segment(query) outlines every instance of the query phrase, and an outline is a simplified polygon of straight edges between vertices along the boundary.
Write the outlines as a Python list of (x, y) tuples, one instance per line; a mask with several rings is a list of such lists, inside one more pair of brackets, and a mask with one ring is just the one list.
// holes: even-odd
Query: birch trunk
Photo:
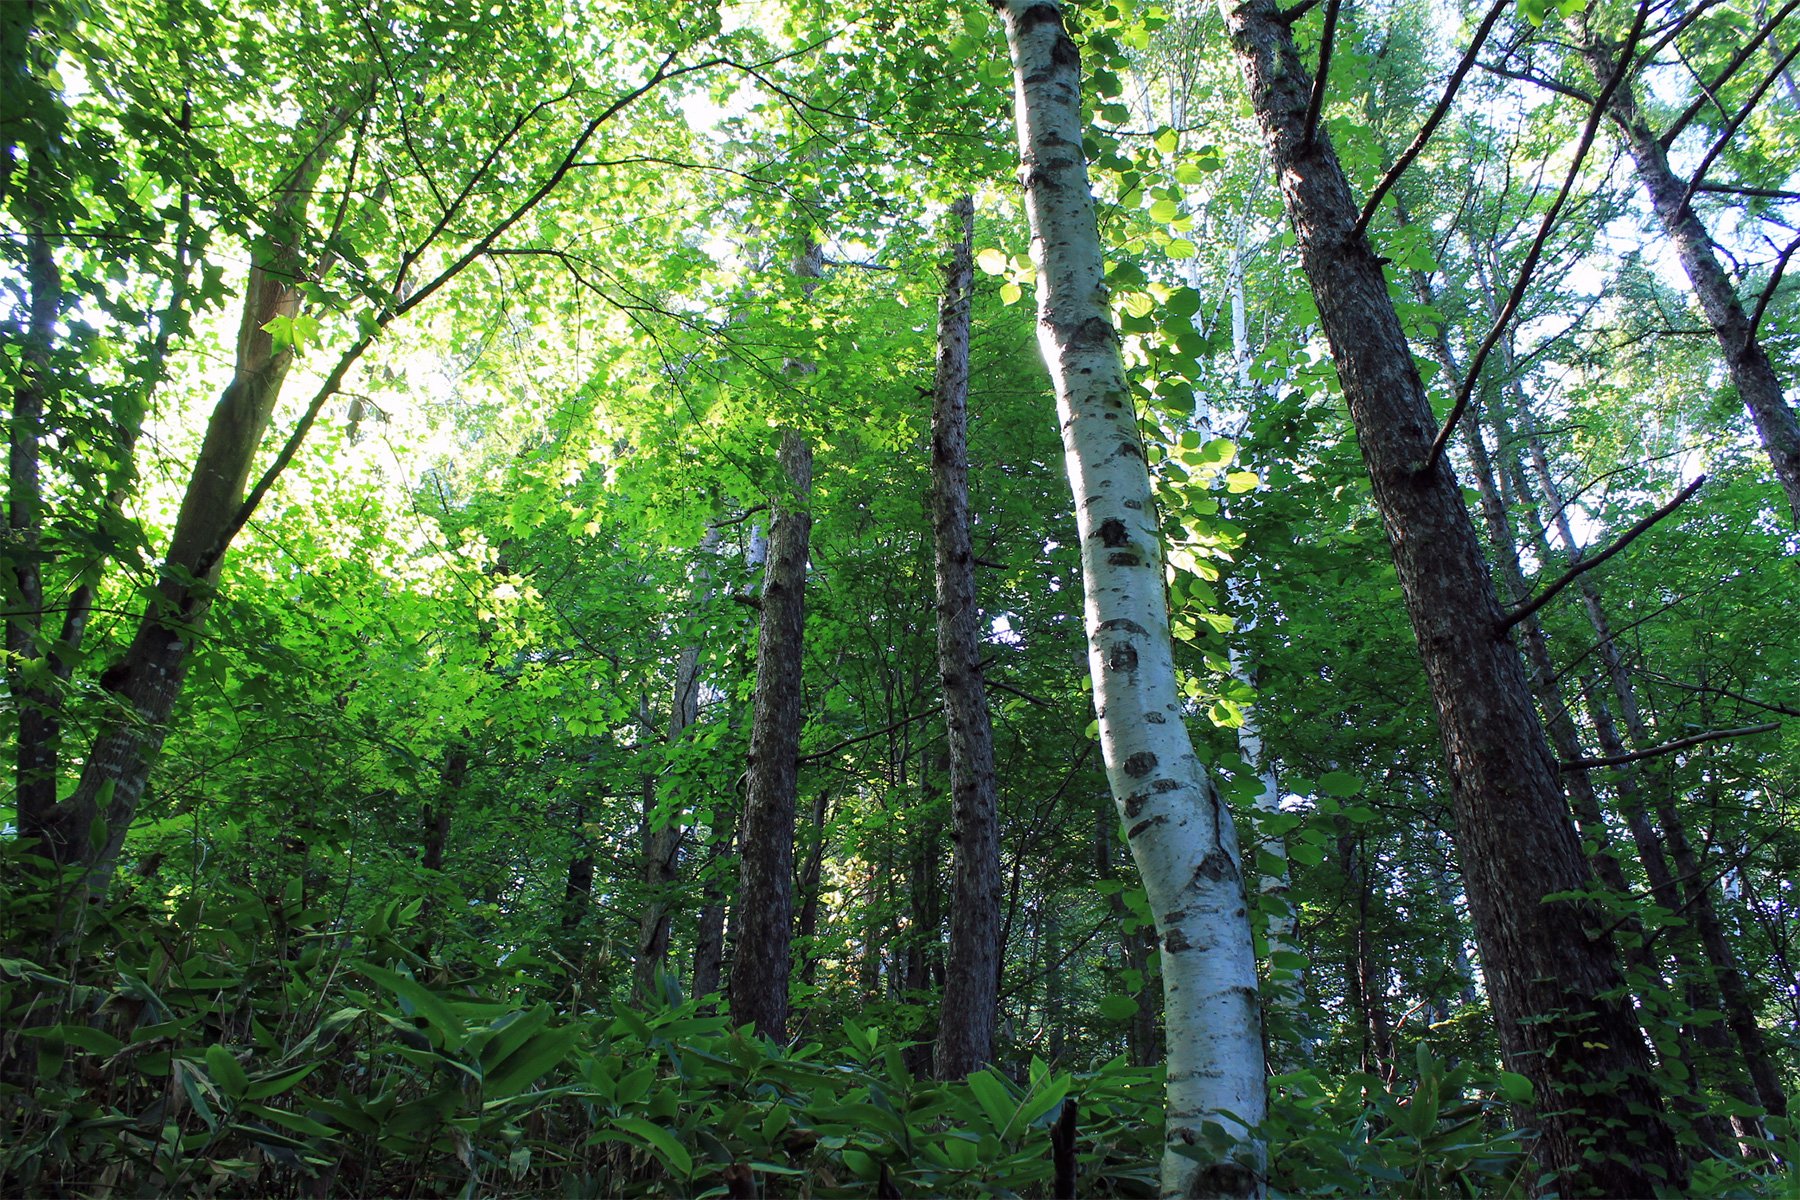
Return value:
[[(1792, 520), (1800, 526), (1800, 420), (1786, 400), (1782, 384), (1719, 258), (1716, 245), (1692, 208), (1687, 181), (1673, 172), (1663, 146), (1639, 111), (1630, 79), (1616, 87), (1608, 104), (1609, 115), (1623, 132), (1627, 147), (1660, 225), (1676, 251), (1724, 357), (1726, 368), (1757, 428), (1777, 478), (1786, 495)], [(1615, 51), (1593, 27), (1585, 10), (1574, 21), (1580, 52), (1598, 79), (1609, 79), (1615, 70)]]
[[(1037, 276), (1039, 342), (1054, 385), (1081, 546), (1089, 658), (1106, 773), (1144, 882), (1161, 942), (1168, 1054), (1167, 1126), (1161, 1185), (1164, 1196), (1256, 1196), (1264, 1191), (1265, 1150), (1255, 1131), (1265, 1112), (1264, 1064), (1253, 942), (1233, 819), (1193, 752), (1176, 690), (1159, 529), (1117, 338), (1107, 309), (1102, 256), (1082, 148), (1078, 51), (1064, 30), (1060, 8), (1044, 0), (1003, 0), (995, 5), (1003, 17), (1013, 66), (1021, 171)], [(1231, 1142), (1202, 1163), (1178, 1150), (1208, 1144), (1201, 1128), (1210, 1121), (1227, 1128)]]
[[(1466, 888), (1507, 1065), (1533, 1081), (1540, 1156), (1568, 1188), (1641, 1196), (1684, 1184), (1687, 1168), (1651, 1079), (1646, 1045), (1629, 1005), (1603, 914), (1574, 901), (1545, 902), (1547, 894), (1580, 892), (1591, 880), (1557, 780), (1556, 762), (1532, 707), (1518, 651), (1508, 641), (1487, 565), (1449, 464), (1429, 453), (1438, 428), (1388, 289), (1381, 262), (1354, 228), (1360, 212), (1326, 134), (1306, 126), (1312, 82), (1274, 0), (1225, 1), (1225, 18), (1272, 160), (1364, 457), (1430, 685), (1446, 751)], [(1594, 1135), (1605, 1129), (1630, 1130), (1631, 1144), (1590, 1161)]]
[(967, 407), (974, 212), (972, 198), (964, 196), (950, 210), (960, 232), (945, 270), (945, 288), (939, 312), (937, 373), (932, 424), (932, 512), (936, 553), (937, 649), (947, 730), (955, 851), (949, 955), (940, 1011), (936, 1066), (939, 1078), (960, 1080), (992, 1059), (1000, 965), (998, 960), (1001, 892), (996, 779), (991, 727), (981, 667), (981, 634), (970, 527), (967, 439)]

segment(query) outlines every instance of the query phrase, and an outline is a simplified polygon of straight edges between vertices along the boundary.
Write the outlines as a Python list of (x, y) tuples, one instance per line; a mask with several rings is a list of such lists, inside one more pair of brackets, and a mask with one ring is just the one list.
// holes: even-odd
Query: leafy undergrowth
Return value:
[[(1078, 1195), (1154, 1196), (1161, 1145), (1161, 1074), (1115, 1060), (1089, 1072), (1055, 1071), (1039, 1060), (950, 1085), (914, 1076), (905, 1046), (851, 1020), (793, 1048), (777, 1048), (678, 998), (647, 1008), (581, 1001), (580, 973), (553, 958), (432, 953), (415, 927), (418, 904), (392, 903), (349, 933), (328, 914), (220, 888), (165, 913), (130, 908), (100, 919), (56, 967), (18, 955), (34, 923), (18, 904), (5, 906), (11, 948), (0, 962), (0, 1192), (11, 1195), (756, 1196), (1048, 1196), (1054, 1173), (1051, 1131), (1067, 1103), (1076, 1106)], [(1524, 1195), (1529, 1179), (1522, 1142), (1472, 1080), (1421, 1048), (1414, 1077), (1394, 1089), (1367, 1075), (1326, 1084), (1309, 1070), (1276, 1077), (1270, 1122), (1271, 1191), (1281, 1195)]]

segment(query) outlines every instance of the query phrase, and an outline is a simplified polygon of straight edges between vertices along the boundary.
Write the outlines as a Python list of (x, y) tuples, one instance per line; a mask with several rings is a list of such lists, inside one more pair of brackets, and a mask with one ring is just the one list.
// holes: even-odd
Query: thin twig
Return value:
[(1502, 619), (1496, 631), (1502, 634), (1540, 609), (1578, 577), (1616, 555), (1660, 521), (1672, 513), (1703, 486), (1708, 477), (1701, 474), (1673, 499), (1634, 524), (1607, 548), (1590, 557), (1584, 557), (1533, 599)]
[(1800, 0), (1789, 0), (1786, 4), (1743, 44), (1733, 58), (1691, 104), (1672, 122), (1659, 139), (1665, 149), (1669, 148), (1680, 133), (1706, 106), (1725, 84), (1761, 47), (1776, 27), (1800, 5)]
[(1746, 339), (1755, 338), (1757, 330), (1773, 297), (1791, 258), (1800, 246), (1800, 238), (1796, 238), (1780, 252), (1770, 278), (1762, 292), (1750, 317)]
[(1685, 749), (1696, 745), (1775, 731), (1781, 728), (1781, 722), (1768, 722), (1757, 725), (1710, 731), (1685, 737), (1643, 749), (1612, 756), (1564, 761), (1558, 764), (1561, 771), (1569, 771), (1619, 766)]
[(1676, 207), (1677, 212), (1686, 207), (1718, 157), (1731, 142), (1768, 90), (1782, 75), (1800, 53), (1800, 39), (1777, 63), (1750, 95), (1735, 116), (1721, 132), (1692, 174), (1680, 202)]
[(1414, 140), (1387, 171), (1371, 193), (1350, 235), (1351, 242), (1365, 232), (1381, 201), (1421, 152), (1450, 107), (1464, 79), (1476, 60), (1477, 55), (1501, 15), (1511, 8), (1511, 0), (1497, 0), (1476, 32), (1463, 58), (1450, 76), (1445, 90), (1437, 105), (1420, 129)]

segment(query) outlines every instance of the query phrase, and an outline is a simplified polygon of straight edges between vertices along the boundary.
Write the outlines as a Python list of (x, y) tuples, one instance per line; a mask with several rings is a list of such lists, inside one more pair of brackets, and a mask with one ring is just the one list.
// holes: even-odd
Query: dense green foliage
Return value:
[[(0, 5), (0, 283), (12, 458), (6, 538), (7, 746), (35, 711), (55, 711), (60, 796), (68, 797), (95, 729), (124, 711), (107, 673), (130, 646), (233, 354), (245, 271), (277, 244), (300, 248), (299, 308), (270, 331), (298, 355), (249, 479), (269, 483), (228, 556), (106, 903), (83, 906), (22, 838), (10, 781), (0, 806), (0, 1191), (52, 1194), (1048, 1195), (1058, 1116), (1074, 1111), (1080, 1195), (1154, 1195), (1162, 1129), (1156, 939), (1097, 760), (1068, 483), (1036, 345), (1003, 53), (985, 5), (327, 3), (39, 0)], [(1272, 1190), (1289, 1195), (1528, 1195), (1538, 1182), (1473, 957), (1435, 720), (1340, 392), (1212, 9), (1120, 1), (1076, 5), (1113, 301), (1169, 547), (1178, 662), (1194, 735), (1267, 879), (1249, 897), (1265, 957)], [(1744, 1093), (1739, 1043), (1694, 1036), (1727, 1023), (1691, 897), (1711, 895), (1783, 1088), (1800, 1086), (1800, 557), (1755, 433), (1630, 178), (1594, 155), (1461, 426), (1488, 438), (1532, 589), (1611, 541), (1704, 472), (1698, 495), (1593, 572), (1653, 744), (1737, 732), (1594, 771), (1628, 891), (1601, 896), (1634, 963), (1633, 992), (1705, 1194), (1790, 1195), (1800, 1163), (1793, 1125)], [(993, 1068), (962, 1083), (931, 1079), (952, 859), (932, 580), (928, 399), (945, 203), (979, 196), (970, 472), (1003, 832), (1001, 1031)], [(1439, 337), (1467, 364), (1523, 266), (1587, 114), (1559, 26), (1580, 7), (1523, 4), (1428, 146), (1370, 223), (1441, 413), (1457, 391), (1429, 350)], [(783, 493), (774, 448), (790, 427), (816, 450), (797, 851), (793, 1046), (736, 1032), (695, 976), (733, 901), (756, 640), (757, 546)], [(1788, 378), (1800, 333), (1788, 262), (1800, 93), (1772, 60), (1729, 80), (1676, 143), (1691, 160), (1718, 142), (1702, 209)], [(1364, 196), (1421, 127), (1474, 24), (1421, 6), (1366, 4), (1342, 12), (1322, 118)], [(1644, 75), (1645, 106), (1672, 121), (1766, 17), (1736, 1), (1696, 15)], [(1540, 613), (1569, 707), (1597, 758), (1596, 718), (1618, 707), (1579, 588)], [(1631, 793), (1694, 848), (1687, 907), (1658, 904), (1622, 814)], [(633, 993), (641, 916), (656, 901), (675, 913), (658, 995)], [(699, 664), (699, 719), (671, 738), (671, 695), (686, 652)], [(676, 883), (646, 882), (646, 841), (679, 828)], [(295, 212), (275, 202), (315, 149), (320, 173)], [(826, 247), (816, 288), (786, 269), (807, 240)], [(1295, 26), (1317, 54), (1319, 15)]]

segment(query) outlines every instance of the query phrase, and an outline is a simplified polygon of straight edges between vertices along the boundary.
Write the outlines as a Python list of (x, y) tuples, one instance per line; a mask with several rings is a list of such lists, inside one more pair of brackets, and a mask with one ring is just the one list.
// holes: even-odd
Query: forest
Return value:
[(1800, 1187), (1800, 642), (1800, 171), (1800, 0), (871, 0), (6, 0), (0, 4), (0, 350), (7, 443), (0, 811), (0, 1193), (7, 1196), (1128, 1197), (1795, 1197)]

